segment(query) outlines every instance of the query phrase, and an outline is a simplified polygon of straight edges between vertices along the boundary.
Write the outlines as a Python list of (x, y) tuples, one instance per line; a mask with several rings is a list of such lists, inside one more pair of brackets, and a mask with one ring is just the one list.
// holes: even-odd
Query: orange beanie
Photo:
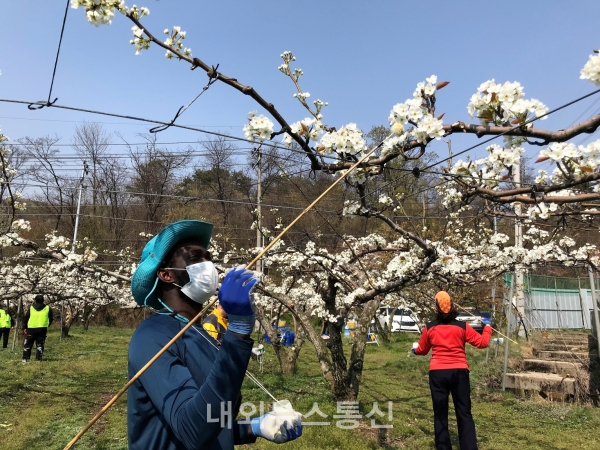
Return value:
[(439, 310), (443, 313), (448, 314), (452, 309), (452, 301), (450, 295), (445, 291), (439, 291), (435, 296), (436, 303)]

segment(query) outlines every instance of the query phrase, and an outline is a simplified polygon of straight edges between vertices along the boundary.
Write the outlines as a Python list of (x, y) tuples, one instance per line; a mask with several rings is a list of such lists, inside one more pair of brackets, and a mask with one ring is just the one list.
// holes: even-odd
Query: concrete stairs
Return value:
[(521, 372), (507, 373), (506, 380), (506, 388), (512, 390), (518, 395), (525, 396), (536, 393), (545, 398), (556, 399), (573, 399), (576, 395), (576, 378), (579, 371), (588, 369), (590, 365), (590, 357), (594, 358), (596, 353), (592, 354), (589, 350), (588, 335), (581, 333), (556, 333), (534, 343), (533, 354), (535, 358), (525, 359), (522, 363)]

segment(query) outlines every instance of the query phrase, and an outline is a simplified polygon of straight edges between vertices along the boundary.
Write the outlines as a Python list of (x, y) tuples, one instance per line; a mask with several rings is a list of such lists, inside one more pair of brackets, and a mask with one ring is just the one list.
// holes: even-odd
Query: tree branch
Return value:
[(480, 137), (488, 135), (496, 135), (503, 134), (509, 136), (518, 136), (522, 137), (542, 139), (542, 142), (530, 142), (530, 144), (542, 146), (547, 145), (551, 142), (564, 142), (582, 133), (593, 133), (600, 125), (600, 114), (564, 130), (555, 131), (551, 131), (534, 128), (531, 126), (526, 127), (518, 126), (513, 127), (507, 126), (495, 126), (471, 124), (466, 124), (462, 122), (456, 122), (450, 125), (442, 125), (447, 136), (456, 132), (471, 133)]

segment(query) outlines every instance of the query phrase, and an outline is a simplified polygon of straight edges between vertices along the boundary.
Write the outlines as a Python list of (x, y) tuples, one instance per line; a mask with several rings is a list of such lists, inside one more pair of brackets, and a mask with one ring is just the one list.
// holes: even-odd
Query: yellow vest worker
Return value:
[(0, 309), (0, 328), (11, 328), (12, 326), (12, 319), (10, 315), (3, 309)]
[(49, 311), (50, 309), (48, 305), (45, 305), (45, 307), (38, 311), (32, 305), (30, 308), (30, 317), (27, 324), (27, 329), (32, 328), (47, 328), (49, 325)]
[(0, 334), (2, 337), (3, 348), (7, 348), (8, 344), (9, 334), (12, 327), (12, 317), (4, 310), (0, 308)]
[(28, 362), (31, 356), (31, 353), (34, 342), (36, 346), (36, 360), (41, 361), (44, 350), (44, 346), (47, 334), (47, 330), (53, 319), (52, 311), (49, 306), (44, 304), (44, 299), (43, 295), (36, 295), (34, 304), (29, 309), (24, 319), (25, 327), (25, 338), (23, 354), (23, 362)]

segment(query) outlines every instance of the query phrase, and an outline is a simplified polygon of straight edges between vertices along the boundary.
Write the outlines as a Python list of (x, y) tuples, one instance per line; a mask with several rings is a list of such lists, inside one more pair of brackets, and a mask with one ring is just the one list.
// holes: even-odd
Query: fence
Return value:
[[(589, 278), (565, 278), (534, 275), (524, 275), (525, 309), (525, 324), (527, 328), (542, 329), (592, 329), (593, 319), (593, 306)], [(505, 302), (508, 302), (509, 288), (512, 274), (505, 274), (504, 281), (507, 287), (504, 294)], [(600, 280), (595, 278), (596, 292), (600, 292)], [(511, 321), (511, 326), (516, 326), (516, 319), (513, 314)]]

